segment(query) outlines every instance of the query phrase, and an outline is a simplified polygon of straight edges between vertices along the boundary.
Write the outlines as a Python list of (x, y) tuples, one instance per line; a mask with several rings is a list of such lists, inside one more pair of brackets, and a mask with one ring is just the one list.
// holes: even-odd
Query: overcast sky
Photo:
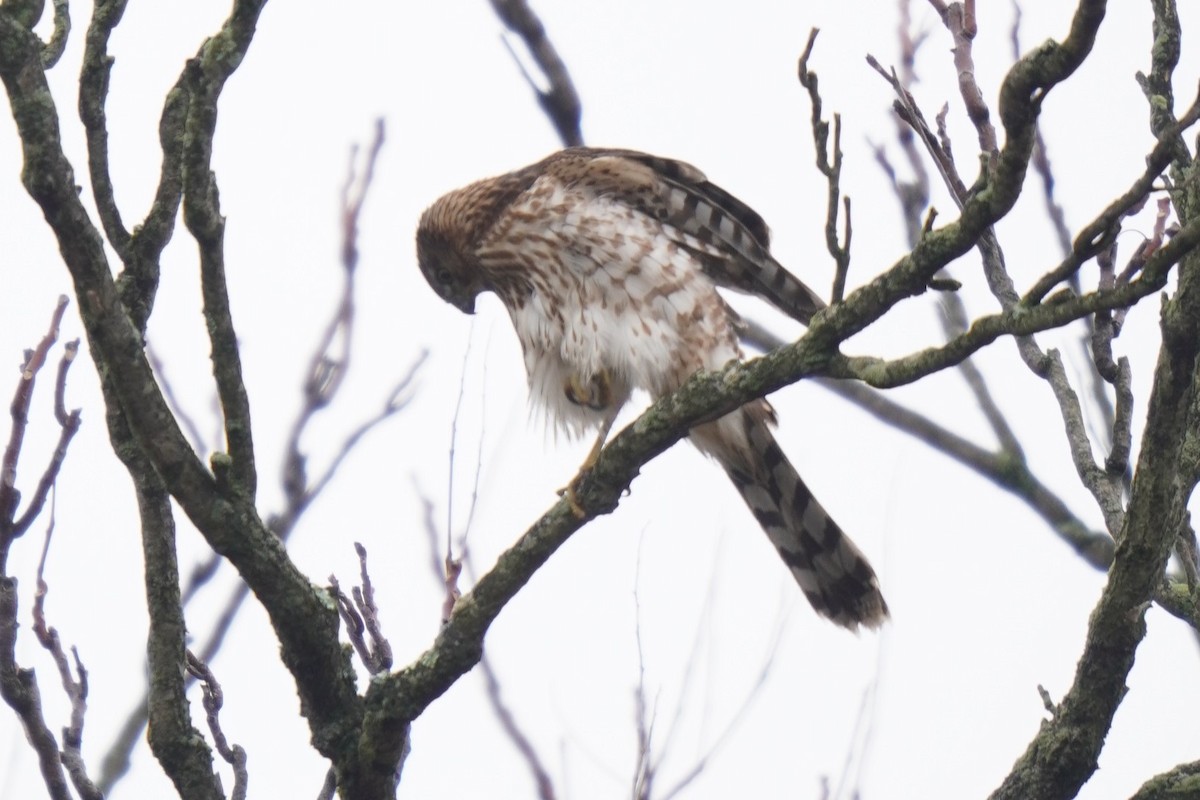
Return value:
[[(875, 564), (894, 619), (882, 632), (853, 636), (815, 616), (722, 472), (684, 444), (647, 466), (618, 510), (578, 532), (501, 615), (486, 642), (508, 702), (552, 771), (563, 798), (627, 797), (634, 765), (638, 626), (658, 748), (673, 728), (659, 781), (664, 790), (722, 743), (686, 797), (819, 797), (822, 776), (886, 800), (983, 797), (1002, 780), (1045, 716), (1038, 684), (1057, 700), (1070, 685), (1089, 616), (1104, 581), (1017, 500), (811, 384), (776, 393), (783, 447), (818, 497)], [(308, 357), (338, 291), (338, 200), (352, 143), (366, 143), (379, 116), (389, 132), (363, 220), (356, 356), (343, 399), (306, 439), (315, 471), (422, 351), (429, 350), (409, 411), (370, 436), (297, 531), (291, 552), (313, 581), (356, 581), (355, 540), (368, 547), (383, 622), (401, 666), (422, 653), (437, 632), (442, 596), (431, 570), (419, 488), (462, 535), (478, 458), (483, 468), (469, 542), (477, 568), (484, 568), (557, 498), (590, 444), (557, 440), (528, 414), (521, 352), (499, 301), (487, 297), (472, 320), (436, 299), (416, 270), (412, 237), (420, 211), (446, 190), (538, 160), (559, 143), (512, 59), (489, 3), (452, 0), (441, 3), (271, 3), (247, 58), (223, 94), (214, 159), (227, 226), (227, 270), (255, 422), (263, 514), (281, 506), (277, 467)], [(870, 147), (881, 143), (898, 163), (889, 87), (866, 64), (865, 55), (896, 63), (895, 8), (887, 2), (538, 1), (534, 5), (577, 84), (587, 143), (635, 148), (689, 161), (765, 216), (779, 260), (823, 293), (834, 271), (823, 244), (825, 184), (814, 168), (807, 97), (796, 81), (796, 60), (813, 25), (822, 29), (813, 58), (827, 110), (843, 113), (846, 191), (855, 203), (851, 288), (881, 272), (906, 250), (896, 202)], [(128, 477), (109, 449), (95, 371), (86, 360), (75, 366), (68, 394), (85, 419), (60, 478), (48, 613), (66, 642), (77, 645), (92, 678), (84, 752), (95, 765), (141, 690), (145, 628), (136, 511)], [(1141, 172), (1152, 141), (1134, 71), (1149, 69), (1149, 4), (1113, 4), (1091, 59), (1047, 100), (1043, 123), (1069, 225), (1076, 231)], [(133, 3), (112, 39), (111, 155), (117, 198), (128, 224), (145, 214), (158, 175), (157, 122), (163, 97), (185, 60), (228, 11), (227, 2)], [(315, 797), (327, 766), (314, 752), (265, 615), (251, 603), (212, 668), (226, 689), (225, 734), (248, 749), (252, 797)], [(1194, 688), (1195, 641), (1183, 624), (1156, 609), (1096, 775), (1079, 797), (1095, 800), (1126, 796), (1151, 775), (1191, 759), (1200, 697)], [(472, 673), (416, 721), (400, 798), (532, 797), (529, 774), (500, 730)], [(19, 185), (20, 151), (7, 113), (0, 122), (0, 360), (12, 364), (42, 335), (57, 296), (71, 287), (40, 213)], [(1051, 392), (1021, 366), (1011, 342), (1001, 341), (978, 359), (1038, 475), (1097, 530), (1101, 516), (1073, 473)], [(148, 336), (191, 415), (214, 429), (194, 244), (181, 229), (164, 256), (163, 286)], [(916, 97), (929, 119), (949, 101), (952, 139), (963, 175), (974, 177), (977, 144), (958, 97), (948, 35), (928, 4), (914, 3), (915, 28), (930, 33), (918, 59)], [(997, 230), (1019, 290), (1060, 258), (1035, 184)], [(952, 372), (894, 392), (895, 397), (989, 448), (992, 436), (959, 376)], [(848, 343), (847, 352), (897, 356), (939, 341), (938, 300), (922, 296)], [(75, 90), (89, 6), (75, 2), (73, 41), (52, 77), (67, 146), (81, 185), (87, 176)], [(992, 109), (1011, 56), (1009, 3), (981, 3), (977, 75)], [(41, 781), (18, 724), (0, 710), (0, 796), (37, 796)], [(1142, 410), (1157, 346), (1155, 299), (1132, 311), (1118, 349), (1131, 357)], [(1066, 34), (1073, 3), (1028, 3), (1020, 36), (1028, 46)], [(36, 401), (20, 484), (28, 491), (55, 436), (45, 394)], [(166, 796), (171, 789), (144, 746), (114, 797)], [(23, 627), (21, 663), (37, 666), (52, 728), (67, 720), (53, 673)], [(14, 547), (10, 569), (22, 579), (22, 623), (26, 626), (41, 528)], [(225, 573), (188, 609), (189, 628), (201, 638), (233, 582)], [(994, 310), (973, 255), (954, 267), (975, 315)], [(1200, 65), (1188, 50), (1176, 76), (1180, 107), (1190, 101)], [(787, 338), (801, 330), (761, 304), (738, 306)], [(453, 501), (448, 500), (450, 429), (463, 386)], [(186, 522), (179, 537), (183, 571), (207, 552)], [(1042, 342), (1063, 347), (1079, 372), (1078, 331)], [(1142, 217), (1121, 242), (1128, 253), (1151, 224)], [(953, 219), (953, 201), (935, 186), (940, 221)], [(62, 336), (83, 333), (72, 306)], [(1181, 4), (1184, 27), (1200, 22), (1191, 4)]]

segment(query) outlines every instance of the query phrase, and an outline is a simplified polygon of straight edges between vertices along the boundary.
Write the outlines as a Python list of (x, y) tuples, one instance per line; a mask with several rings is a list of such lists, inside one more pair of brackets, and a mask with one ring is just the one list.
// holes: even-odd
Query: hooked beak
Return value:
[(475, 296), (468, 296), (459, 299), (453, 303), (459, 309), (466, 314), (471, 315), (475, 315)]

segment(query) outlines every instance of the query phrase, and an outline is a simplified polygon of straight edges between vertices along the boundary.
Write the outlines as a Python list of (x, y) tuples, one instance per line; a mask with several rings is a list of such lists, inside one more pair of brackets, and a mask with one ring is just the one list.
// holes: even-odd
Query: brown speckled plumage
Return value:
[[(715, 370), (740, 357), (735, 315), (716, 291), (717, 285), (756, 294), (805, 324), (825, 303), (770, 256), (768, 228), (758, 214), (687, 164), (632, 151), (570, 148), (526, 168), (468, 186), (439, 198), (423, 215), (417, 233), (418, 260), (425, 277), (442, 298), (471, 314), (480, 292), (496, 292), (509, 312), (524, 352), (532, 399), (560, 426), (576, 434), (599, 429), (602, 437), (635, 388), (659, 397), (676, 389), (698, 369)], [(840, 625), (876, 627), (887, 617), (887, 607), (868, 561), (815, 500), (770, 433), (773, 411), (761, 400), (692, 430), (691, 440), (723, 466), (816, 610)]]

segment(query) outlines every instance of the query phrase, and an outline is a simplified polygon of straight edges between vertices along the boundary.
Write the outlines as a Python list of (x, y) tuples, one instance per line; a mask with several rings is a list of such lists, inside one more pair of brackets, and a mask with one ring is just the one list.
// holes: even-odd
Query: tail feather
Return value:
[[(750, 405), (712, 425), (725, 427), (701, 433), (697, 443), (719, 460), (816, 611), (836, 623), (854, 631), (860, 625), (876, 629), (888, 617), (888, 609), (879, 587), (878, 580), (866, 558), (817, 501), (779, 447), (767, 424), (770, 413)], [(735, 418), (742, 437), (712, 436), (718, 432), (731, 434)]]

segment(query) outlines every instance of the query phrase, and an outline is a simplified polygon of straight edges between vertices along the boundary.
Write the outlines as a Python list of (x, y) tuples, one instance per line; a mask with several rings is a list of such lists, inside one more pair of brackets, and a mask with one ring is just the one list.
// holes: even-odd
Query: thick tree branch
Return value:
[[(1162, 574), (1178, 533), (1187, 528), (1187, 505), (1196, 481), (1179, 479), (1178, 465), (1186, 458), (1187, 434), (1197, 423), (1200, 386), (1200, 259), (1194, 252), (1183, 259), (1176, 295), (1163, 303), (1161, 321), (1163, 337), (1147, 412), (1147, 421), (1129, 503), (1107, 585), (1091, 617), (1087, 637), (1072, 686), (1051, 720), (1047, 720), (993, 798), (1071, 797), (1096, 769), (1098, 756), (1113, 717), (1127, 689), (1125, 684), (1137, 647), (1145, 633), (1144, 612), (1150, 598), (1161, 595)], [(1189, 228), (1200, 218), (1200, 209), (1185, 196), (1176, 196), (1176, 212)], [(1161, 144), (1174, 139), (1167, 126), (1156, 126)], [(1160, 46), (1156, 43), (1156, 63)]]
[(1177, 532), (1186, 520), (1186, 503), (1193, 487), (1180, 485), (1176, 471), (1191, 416), (1190, 409), (1200, 390), (1197, 358), (1200, 354), (1200, 260), (1193, 254), (1184, 261), (1177, 294), (1163, 305), (1162, 323), (1164, 336), (1147, 413), (1147, 423), (1127, 514), (1105, 590), (1091, 617), (1085, 646), (1072, 686), (1051, 720), (1047, 720), (993, 798), (999, 800), (1034, 797), (1071, 797), (1096, 768), (1098, 755), (1117, 707), (1126, 692), (1125, 681), (1145, 630), (1144, 611), (1157, 589)]
[(3, 4), (4, 10), (10, 13), (12, 20), (22, 27), (30, 30), (38, 24), (44, 12), (45, 0), (6, 0)]
[(183, 797), (224, 798), (220, 780), (213, 768), (212, 753), (200, 732), (192, 725), (185, 679), (187, 631), (181, 604), (174, 520), (169, 495), (151, 465), (143, 461), (131, 464), (140, 516), (144, 559), (144, 579), (150, 626), (147, 645), (148, 673), (147, 708), (150, 746), (163, 769)]
[(105, 106), (114, 59), (106, 52), (112, 31), (121, 20), (128, 0), (101, 0), (93, 5), (93, 15), (86, 34), (83, 66), (80, 78), (79, 113), (85, 128), (88, 148), (89, 175), (93, 194), (106, 236), (124, 262), (129, 263), (129, 246), (131, 237), (121, 218), (120, 212), (116, 205), (109, 163), (107, 118)]
[(53, 28), (51, 38), (45, 45), (43, 49), (42, 58), (45, 68), (49, 70), (56, 66), (65, 51), (71, 27), (68, 0), (53, 0)]
[[(967, 332), (939, 347), (928, 348), (908, 356), (887, 360), (871, 357), (848, 357), (839, 355), (831, 357), (825, 373), (831, 377), (860, 379), (877, 388), (889, 388), (909, 383), (957, 363), (1003, 336), (1024, 336), (1056, 328), (1100, 311), (1129, 307), (1165, 286), (1170, 269), (1200, 244), (1200, 222), (1194, 221), (1179, 231), (1176, 237), (1151, 257), (1141, 278), (1107, 291), (1098, 291), (1032, 307), (1020, 305), (1001, 313), (978, 318)], [(831, 318), (839, 309), (835, 306), (825, 319)], [(846, 303), (862, 293), (857, 291)]]
[(199, 56), (190, 62), (184, 76), (191, 96), (183, 153), (184, 222), (199, 246), (202, 296), (210, 341), (213, 373), (223, 414), (228, 457), (214, 457), (213, 466), (219, 482), (228, 481), (231, 490), (253, 504), (256, 495), (257, 479), (249, 403), (242, 375), (240, 352), (229, 303), (224, 260), (224, 218), (221, 213), (216, 179), (210, 167), (217, 117), (217, 102), (226, 81), (239, 65), (248, 47), (263, 0), (235, 3), (234, 13), (220, 32), (202, 46)]
[[(357, 237), (359, 220), (384, 139), (383, 121), (377, 121), (375, 134), (359, 165), (357, 147), (351, 153), (351, 163), (343, 189), (340, 224), (342, 232), (341, 263), (343, 280), (341, 294), (311, 358), (305, 379), (302, 405), (288, 435), (282, 479), (286, 501), (284, 509), (268, 518), (267, 527), (283, 542), (287, 542), (304, 513), (331, 482), (342, 462), (368, 433), (406, 407), (424, 354), (420, 354), (383, 402), (379, 411), (352, 430), (343, 440), (335, 455), (315, 479), (308, 475), (308, 460), (300, 442), (313, 421), (334, 403), (350, 368), (355, 318), (353, 313), (358, 257)], [(109, 787), (128, 769), (131, 752), (138, 743), (147, 712), (144, 698), (131, 712), (105, 758), (102, 786)], [(218, 653), (249, 592), (246, 584), (239, 581), (229, 594), (210, 630), (198, 638), (197, 654), (201, 661), (210, 662)], [(218, 554), (192, 569), (181, 599), (184, 607), (216, 572), (223, 558)], [(171, 400), (170, 384), (160, 379), (167, 400)], [(178, 404), (171, 403), (178, 418)]]
[(107, 52), (108, 39), (123, 14), (127, 0), (108, 0), (96, 4), (88, 30), (80, 79), (79, 112), (87, 136), (89, 173), (93, 194), (105, 233), (124, 265), (118, 284), (122, 299), (138, 329), (144, 331), (155, 300), (159, 278), (159, 256), (172, 235), (182, 195), (182, 153), (189, 100), (185, 83), (187, 69), (167, 95), (160, 120), (159, 135), (162, 157), (159, 183), (152, 206), (143, 222), (130, 233), (125, 227), (115, 200), (109, 165), (107, 120), (105, 108), (113, 59)]
[(1180, 765), (1169, 771), (1156, 776), (1145, 782), (1129, 800), (1182, 800), (1195, 795), (1200, 785), (1200, 761)]
[(109, 164), (106, 104), (113, 59), (107, 52), (109, 37), (124, 13), (128, 0), (106, 0), (95, 4), (85, 41), (83, 65), (80, 77), (79, 112), (86, 133), (90, 184), (105, 234), (124, 265), (118, 284), (122, 299), (138, 329), (144, 331), (155, 300), (159, 278), (159, 257), (172, 235), (182, 196), (182, 154), (189, 101), (186, 68), (165, 99), (159, 126), (159, 135), (162, 157), (159, 182), (153, 203), (145, 219), (131, 232), (126, 229), (116, 203)]
[(1174, 70), (1178, 63), (1181, 50), (1181, 31), (1175, 0), (1153, 0), (1153, 44), (1151, 50), (1152, 67), (1149, 76), (1138, 74), (1137, 78), (1148, 100), (1150, 128), (1157, 139), (1168, 143), (1174, 157), (1174, 166), (1179, 170), (1186, 169), (1191, 159), (1183, 139), (1178, 132), (1172, 133), (1171, 128), (1175, 126), (1173, 86), (1172, 82)]
[[(0, 71), (25, 154), (22, 182), (43, 211), (74, 282), (94, 359), (106, 380), (109, 402), (119, 408), (139, 449), (147, 456), (173, 496), (218, 553), (230, 559), (267, 610), (282, 645), (282, 659), (296, 680), (303, 712), (310, 722), (315, 747), (335, 763), (344, 792), (357, 797), (381, 796), (392, 789), (392, 772), (403, 742), (380, 743), (367, 754), (359, 753), (362, 707), (347, 654), (339, 645), (336, 604), (327, 593), (314, 587), (292, 563), (278, 539), (266, 528), (243, 492), (228, 492), (196, 457), (167, 407), (142, 351), (140, 335), (122, 305), (110, 273), (102, 242), (75, 190), (72, 169), (63, 153), (56, 111), (40, 60), (40, 43), (4, 6), (0, 6)], [(237, 2), (222, 32), (205, 44), (204, 57), (212, 61), (212, 75), (220, 77), (240, 61), (262, 6), (261, 2)], [(130, 442), (114, 439), (117, 449), (128, 447)]]

